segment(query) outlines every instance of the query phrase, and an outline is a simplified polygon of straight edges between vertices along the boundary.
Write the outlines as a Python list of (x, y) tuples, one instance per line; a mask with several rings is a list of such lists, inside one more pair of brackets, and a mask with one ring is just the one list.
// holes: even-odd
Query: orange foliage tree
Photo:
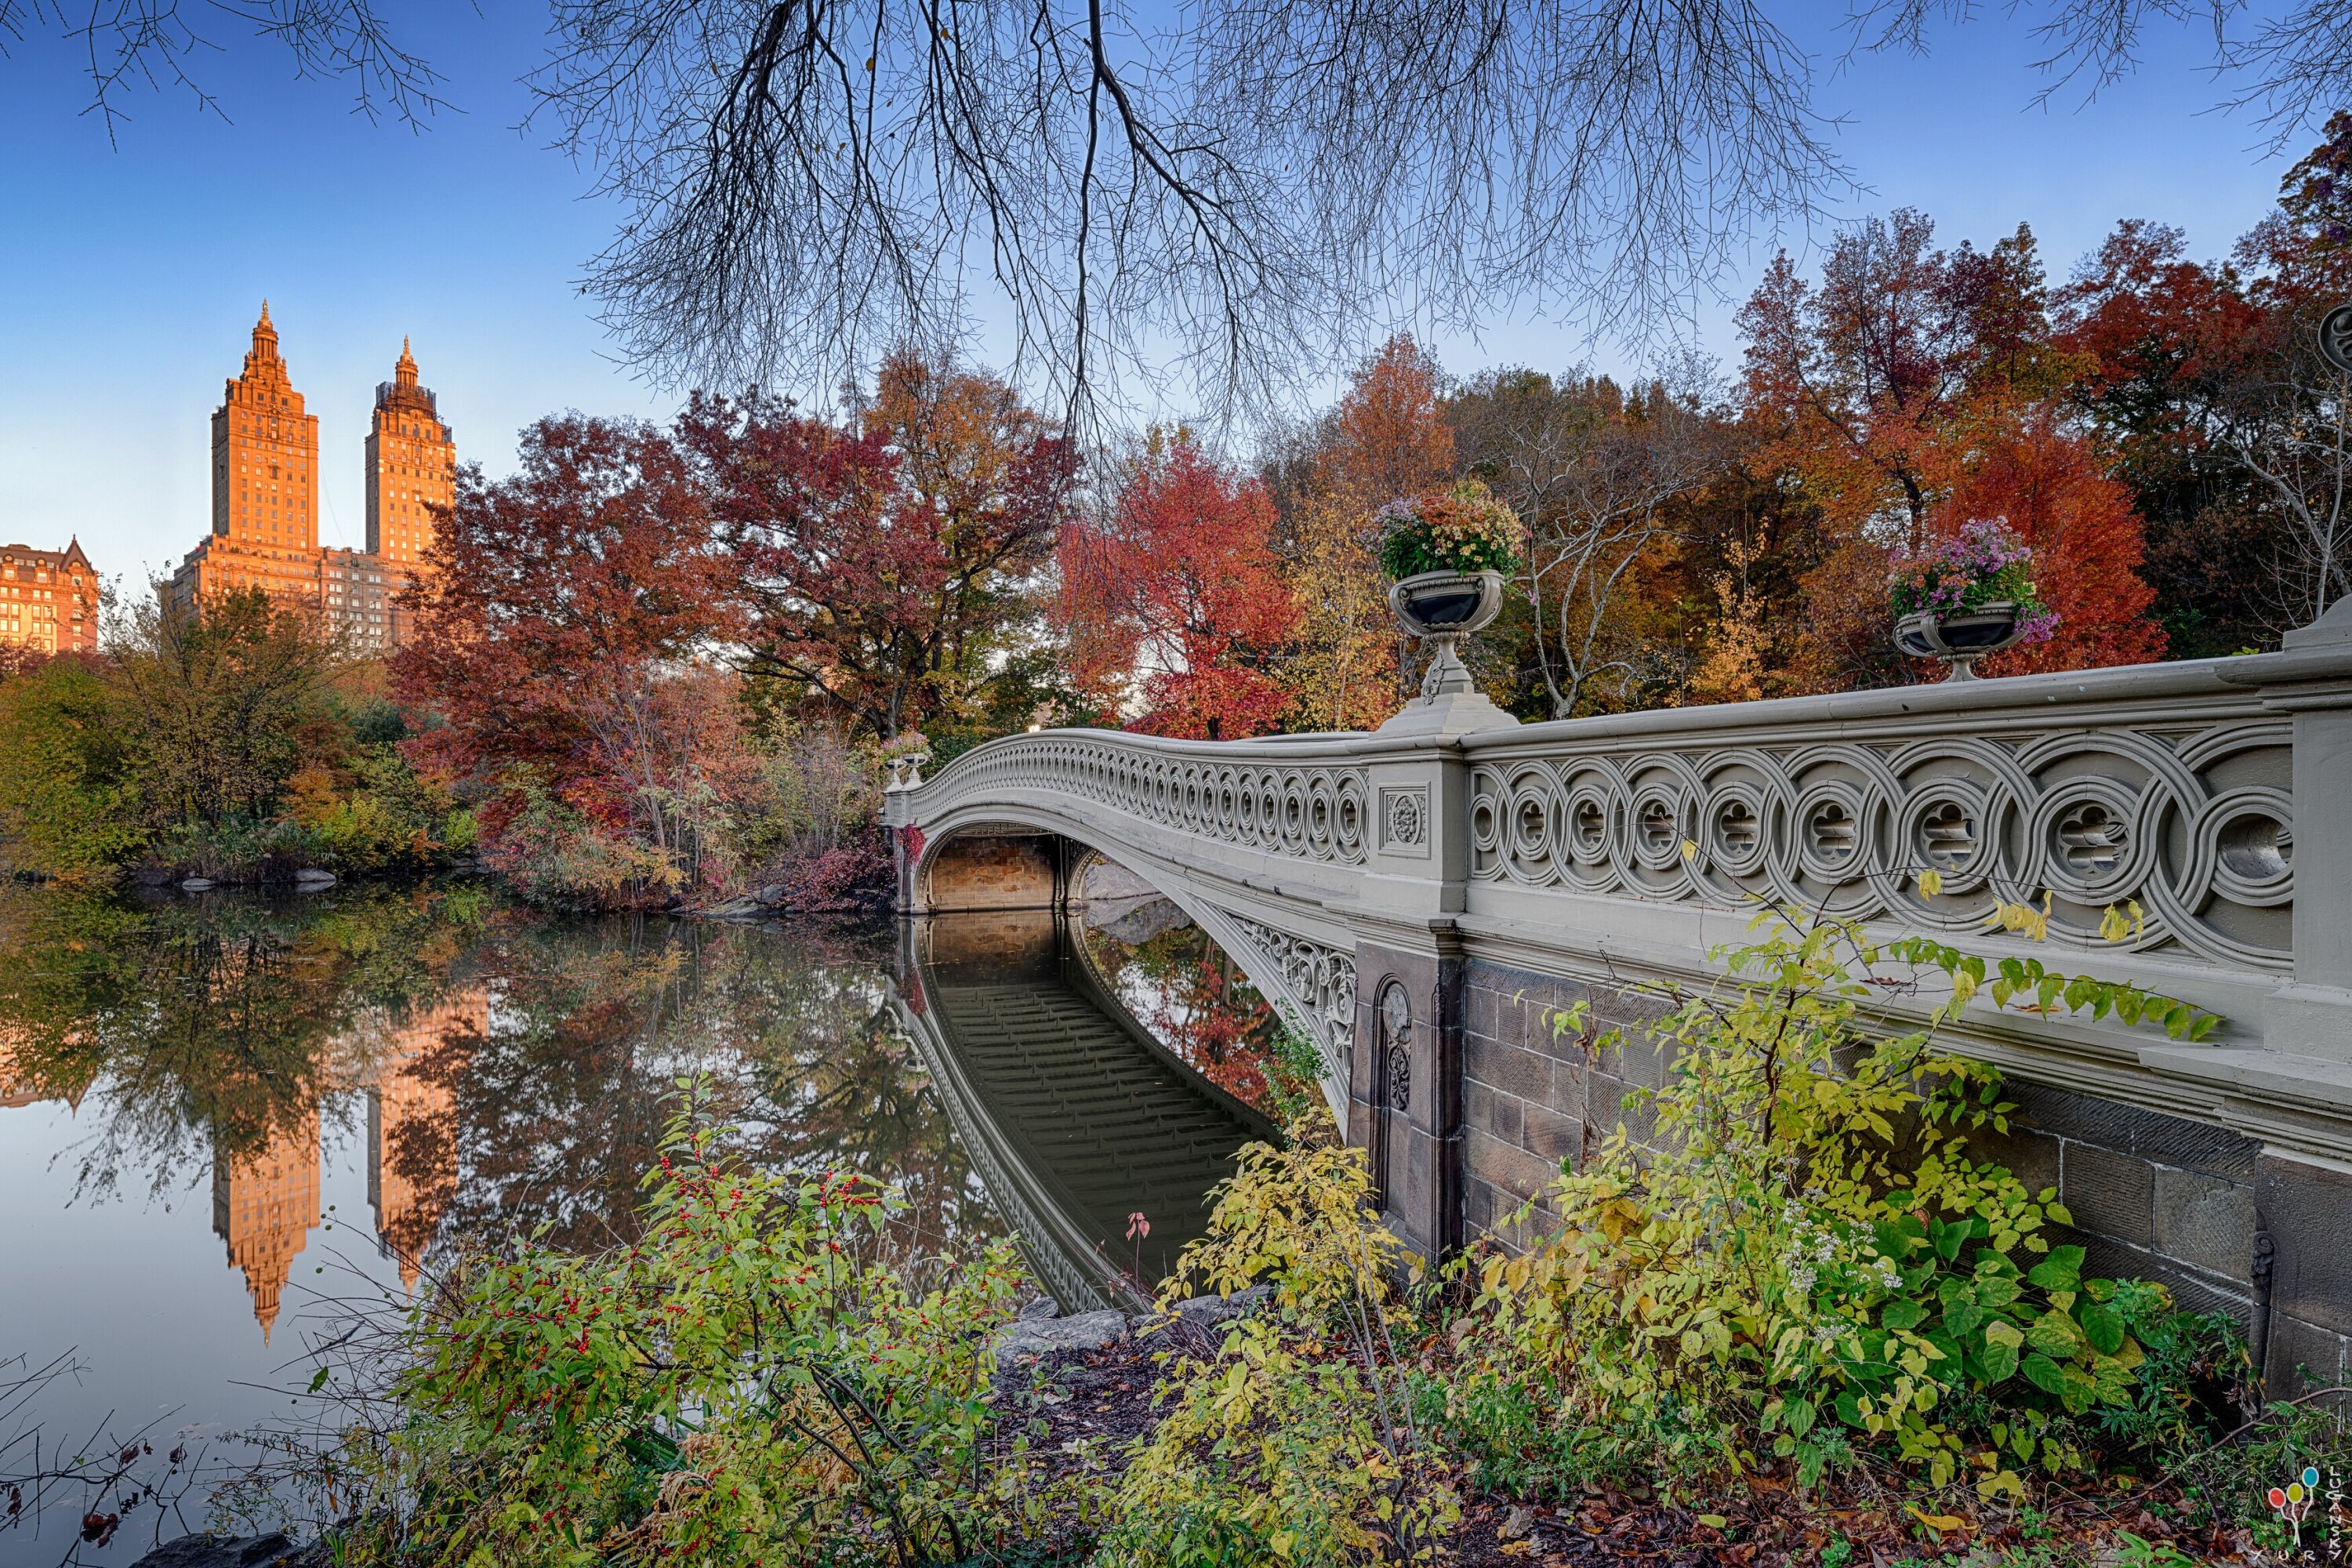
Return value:
[(1973, 518), (2002, 517), (2035, 553), (2032, 567), (2038, 593), (2060, 618), (2054, 636), (2046, 642), (2011, 648), (1984, 662), (1985, 674), (2006, 675), (2146, 662), (2164, 656), (2164, 630), (2147, 616), (2155, 593), (2137, 574), (2145, 550), (2142, 525), (2128, 488), (2106, 472), (2092, 442), (2063, 428), (2052, 407), (2038, 405), (1990, 423), (1929, 523), (1939, 535)]
[(698, 395), (678, 423), (678, 442), (697, 458), (719, 527), (740, 563), (750, 617), (748, 673), (774, 680), (813, 715), (847, 721), (883, 740), (907, 728), (967, 724), (982, 714), (1012, 669), (1007, 658), (1034, 617), (1033, 596), (1069, 499), (1067, 442), (1000, 379), (898, 354), (883, 363), (874, 395), (850, 427), (798, 412), (788, 400), (755, 393), (735, 400)]
[(1289, 699), (1269, 671), (1295, 615), (1270, 542), (1276, 512), (1262, 483), (1224, 469), (1201, 452), (1189, 435), (1152, 433), (1108, 512), (1065, 526), (1059, 547), (1061, 590), (1056, 619), (1068, 635), (1071, 673), (1112, 717), (1133, 706), (1130, 726), (1154, 734), (1231, 739), (1272, 730)]
[(736, 572), (690, 463), (664, 432), (644, 424), (571, 416), (543, 419), (524, 433), (518, 472), (494, 483), (468, 471), (426, 557), (430, 570), (410, 592), (417, 632), (391, 659), (394, 689), (403, 701), (437, 713), (443, 722), (406, 743), (413, 759), (469, 785), (487, 801), (482, 815), (492, 851), (532, 798), (557, 802), (583, 820), (578, 834), (650, 891), (688, 886), (703, 877), (703, 833), (719, 780), (735, 770), (741, 748), (734, 676), (705, 660), (737, 631)]
[(1398, 335), (1363, 365), (1336, 409), (1305, 433), (1285, 491), (1287, 565), (1298, 618), (1284, 679), (1290, 694), (1290, 726), (1311, 730), (1373, 727), (1396, 710), (1402, 696), (1398, 681), (1399, 634), (1386, 606), (1386, 583), (1377, 561), (1369, 514), (1390, 500), (1432, 489), (1451, 476), (1455, 464), (1454, 438), (1440, 410), (1437, 363), (1408, 336)]
[(1839, 238), (1825, 260), (1818, 287), (1806, 283), (1782, 255), (1739, 317), (1748, 341), (1743, 396), (1759, 469), (1792, 478), (1819, 511), (1821, 558), (1803, 580), (1807, 611), (1795, 644), (1795, 684), (1818, 689), (1902, 679), (1904, 663), (1893, 653), (1883, 580), (1895, 550), (1921, 548), (1970, 517), (2004, 516), (2036, 550), (2035, 575), (2044, 599), (2066, 617), (2054, 641), (2006, 655), (2008, 669), (2060, 668), (2160, 658), (2163, 633), (2144, 618), (2153, 595), (2137, 574), (2146, 545), (2130, 489), (2109, 479), (2087, 433), (2065, 423), (2067, 388), (2091, 364), (2058, 341), (2033, 237), (2023, 227), (1987, 250), (1934, 248), (1932, 223), (1922, 214), (1904, 210)]

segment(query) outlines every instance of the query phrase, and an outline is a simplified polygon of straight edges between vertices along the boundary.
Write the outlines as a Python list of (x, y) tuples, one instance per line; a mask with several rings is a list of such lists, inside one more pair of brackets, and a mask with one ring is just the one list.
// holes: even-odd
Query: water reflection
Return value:
[(1101, 973), (1102, 927), (1081, 918), (1075, 939), (1069, 925), (1043, 911), (941, 918), (906, 928), (900, 947), (899, 1012), (966, 1150), (1035, 1273), (1066, 1309), (1098, 1307), (1150, 1289), (1205, 1224), (1204, 1194), (1231, 1169), (1234, 1151), (1273, 1129), (1253, 1106), (1205, 1079), (1141, 1023)]
[[(1179, 917), (1103, 907), (1071, 929), (1045, 916), (949, 921), (854, 938), (646, 919), (551, 920), (506, 906), (478, 887), (356, 888), (304, 896), (96, 897), (5, 885), (0, 907), (0, 1356), (77, 1352), (91, 1372), (44, 1416), (78, 1432), (106, 1419), (241, 1426), (267, 1415), (326, 1298), (403, 1294), (459, 1240), (541, 1228), (560, 1244), (592, 1245), (627, 1237), (681, 1078), (704, 1081), (743, 1155), (772, 1167), (856, 1169), (895, 1184), (908, 1200), (898, 1230), (909, 1259), (1013, 1229), (1039, 1275), (1072, 1306), (1108, 1297), (1125, 1274), (1156, 1275), (1200, 1226), (1202, 1195), (1263, 1121), (1184, 1065), (1247, 1095), (1260, 1005)], [(0, 1531), (0, 1564), (28, 1560), (23, 1531)], [(1127, 1236), (1140, 1211), (1150, 1237)]]

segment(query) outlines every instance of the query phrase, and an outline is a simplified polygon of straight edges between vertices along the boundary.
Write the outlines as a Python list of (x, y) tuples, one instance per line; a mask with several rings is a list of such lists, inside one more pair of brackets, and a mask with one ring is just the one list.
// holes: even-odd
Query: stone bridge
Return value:
[[(2104, 1021), (1968, 1009), (1955, 1043), (2002, 1068), (2022, 1113), (1979, 1151), (2063, 1196), (2097, 1271), (2162, 1279), (2185, 1305), (2238, 1314), (2273, 1375), (2342, 1376), (2352, 1339), (2352, 599), (2271, 654), (1518, 725), (1476, 695), (1424, 697), (1377, 732), (1217, 742), (1059, 730), (1000, 739), (888, 792), (906, 914), (1059, 907), (1089, 855), (1112, 858), (1178, 902), (1322, 1048), (1326, 1092), (1351, 1141), (1369, 1148), (1390, 1222), (1423, 1250), (1446, 1250), (1493, 1226), (1622, 1121), (1641, 1137), (1647, 1107), (1625, 1091), (1663, 1082), (1663, 1062), (1644, 1047), (1596, 1053), (1554, 1026), (1577, 999), (1609, 1021), (1640, 1016), (1639, 983), (1710, 978), (1709, 949), (1741, 941), (1759, 900), (1827, 910), (1893, 932), (1948, 933), (1989, 958), (2029, 955), (2188, 1000), (2225, 1021), (2201, 1044)], [(2046, 943), (1984, 930), (1995, 900), (2049, 900)], [(2125, 943), (2101, 938), (2102, 911), (2137, 903), (2145, 924)], [(1885, 1003), (1888, 1027), (1933, 999)]]

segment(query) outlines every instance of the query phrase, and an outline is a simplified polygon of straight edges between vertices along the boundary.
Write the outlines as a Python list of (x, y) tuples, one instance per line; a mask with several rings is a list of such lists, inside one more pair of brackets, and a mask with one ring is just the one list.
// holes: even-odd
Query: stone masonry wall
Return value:
[(927, 870), (929, 898), (926, 907), (934, 913), (992, 910), (1051, 910), (1056, 899), (1058, 841), (1045, 835), (962, 836), (939, 847)]
[[(2055, 1186), (2078, 1227), (2063, 1238), (2084, 1246), (2088, 1273), (2162, 1280), (2184, 1308), (2229, 1313), (2246, 1328), (2258, 1317), (2257, 1235), (2268, 1237), (2267, 1365), (2274, 1387), (2292, 1386), (2298, 1365), (2325, 1384), (2352, 1371), (2352, 1175), (2264, 1151), (2252, 1140), (2209, 1125), (2011, 1079), (2005, 1096), (2019, 1106), (2004, 1135), (1985, 1128), (1971, 1142), (1980, 1157), (2009, 1165), (2033, 1192)], [(1628, 1000), (1609, 990), (1475, 961), (1467, 967), (1463, 1001), (1465, 1224), (1470, 1237), (1494, 1233), (1509, 1242), (1508, 1217), (1551, 1180), (1564, 1160), (1580, 1167), (1622, 1121), (1637, 1142), (1650, 1142), (1654, 1112), (1627, 1091), (1663, 1085), (1665, 1059), (1635, 1039), (1625, 1048), (1598, 1049), (1554, 1026), (1566, 1009), (1589, 999), (1601, 1028), (1639, 1022)]]

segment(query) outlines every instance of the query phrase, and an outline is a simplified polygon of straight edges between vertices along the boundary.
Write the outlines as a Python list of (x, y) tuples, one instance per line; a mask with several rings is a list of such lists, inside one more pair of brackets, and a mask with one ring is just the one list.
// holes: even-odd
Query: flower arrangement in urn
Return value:
[(1898, 556), (1889, 580), (1890, 604), (1897, 619), (1895, 639), (1899, 649), (1915, 658), (1937, 658), (1953, 664), (1952, 679), (1972, 679), (1975, 660), (2013, 645), (2049, 640), (2060, 619), (2039, 597), (2032, 576), (2032, 552), (2000, 518), (1969, 520), (1956, 532), (1919, 553)]
[(1471, 479), (1442, 490), (1391, 500), (1374, 514), (1382, 567), (1391, 579), (1400, 580), (1437, 572), (1470, 574), (1490, 571), (1506, 574), (1517, 566), (1526, 533), (1512, 508), (1490, 493), (1484, 482)]
[(1454, 648), (1455, 641), (1492, 622), (1503, 605), (1504, 574), (1517, 566), (1526, 534), (1514, 510), (1475, 479), (1441, 490), (1393, 500), (1374, 514), (1382, 567), (1394, 581), (1389, 597), (1392, 613), (1406, 631), (1433, 644), (1422, 695), (1430, 700), (1475, 689)]
[(891, 788), (908, 787), (921, 782), (919, 770), (922, 764), (929, 760), (930, 749), (929, 740), (920, 731), (902, 730), (880, 746), (879, 756), (891, 775)]

